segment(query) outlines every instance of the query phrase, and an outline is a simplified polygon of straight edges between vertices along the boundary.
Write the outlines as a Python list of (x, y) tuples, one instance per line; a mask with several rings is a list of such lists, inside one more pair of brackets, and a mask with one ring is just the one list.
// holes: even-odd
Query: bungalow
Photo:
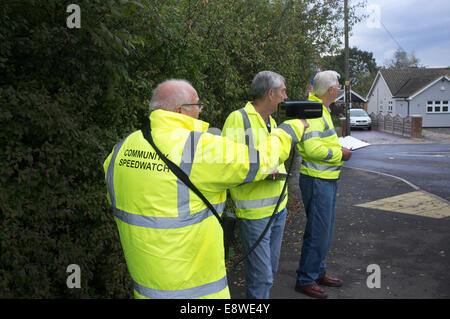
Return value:
[(405, 117), (412, 115), (422, 115), (422, 127), (450, 127), (450, 112), (449, 108), (450, 94), (450, 67), (446, 68), (411, 68), (403, 70), (391, 69), (381, 69), (377, 74), (367, 96), (368, 103), (367, 108), (368, 113), (398, 115)]

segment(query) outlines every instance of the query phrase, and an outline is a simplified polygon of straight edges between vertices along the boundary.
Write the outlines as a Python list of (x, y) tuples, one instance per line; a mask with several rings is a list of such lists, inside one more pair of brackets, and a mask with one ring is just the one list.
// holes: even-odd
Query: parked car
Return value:
[(350, 109), (350, 127), (353, 128), (366, 128), (371, 131), (371, 126), (372, 122), (371, 119), (367, 113), (362, 109)]

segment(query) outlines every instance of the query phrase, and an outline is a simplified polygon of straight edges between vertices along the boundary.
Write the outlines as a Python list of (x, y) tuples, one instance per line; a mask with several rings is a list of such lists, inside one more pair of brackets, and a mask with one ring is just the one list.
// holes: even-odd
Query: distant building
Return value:
[[(330, 106), (330, 108), (333, 114), (337, 116), (341, 116), (344, 114), (345, 98), (345, 90), (341, 89), (343, 90), (339, 90), (336, 98), (334, 102)], [(366, 107), (367, 100), (356, 92), (351, 89), (350, 88), (351, 98), (350, 108), (358, 108), (365, 109)]]
[(412, 115), (421, 115), (423, 119), (422, 124), (423, 127), (450, 127), (450, 111), (449, 107), (450, 95), (450, 67), (445, 68), (411, 68), (403, 70), (391, 69), (381, 69), (377, 74), (367, 96), (367, 112), (394, 116), (398, 115), (405, 117)]

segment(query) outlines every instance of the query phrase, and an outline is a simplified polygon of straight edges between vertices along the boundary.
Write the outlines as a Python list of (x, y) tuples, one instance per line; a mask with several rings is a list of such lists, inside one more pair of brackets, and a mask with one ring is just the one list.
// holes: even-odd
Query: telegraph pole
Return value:
[(344, 0), (344, 8), (345, 40), (345, 90), (344, 94), (345, 100), (345, 106), (344, 108), (346, 120), (346, 127), (344, 136), (351, 135), (349, 112), (349, 108), (351, 96), (350, 91), (349, 67), (349, 40), (348, 36), (349, 32), (348, 21), (348, 0)]

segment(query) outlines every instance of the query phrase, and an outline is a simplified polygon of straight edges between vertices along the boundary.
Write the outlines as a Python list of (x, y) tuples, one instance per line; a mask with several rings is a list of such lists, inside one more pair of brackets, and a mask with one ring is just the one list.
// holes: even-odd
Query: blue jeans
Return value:
[(311, 177), (307, 175), (300, 174), (300, 179), (299, 183), (307, 218), (306, 228), (303, 238), (303, 243), (299, 265), (297, 272), (297, 284), (304, 285), (311, 284), (324, 273), (326, 266), (324, 262), (332, 241), (335, 212), (335, 207), (337, 191), (337, 180), (327, 180)]
[[(282, 238), (284, 230), (286, 217), (286, 207), (283, 210), (277, 213), (270, 227), (263, 238), (260, 243), (244, 261), (247, 292), (247, 298), (252, 299), (270, 299), (270, 290), (273, 284), (273, 278), (278, 268)], [(240, 228), (241, 239), (244, 253), (246, 253), (259, 237), (265, 228), (270, 217), (259, 219), (241, 219)]]

